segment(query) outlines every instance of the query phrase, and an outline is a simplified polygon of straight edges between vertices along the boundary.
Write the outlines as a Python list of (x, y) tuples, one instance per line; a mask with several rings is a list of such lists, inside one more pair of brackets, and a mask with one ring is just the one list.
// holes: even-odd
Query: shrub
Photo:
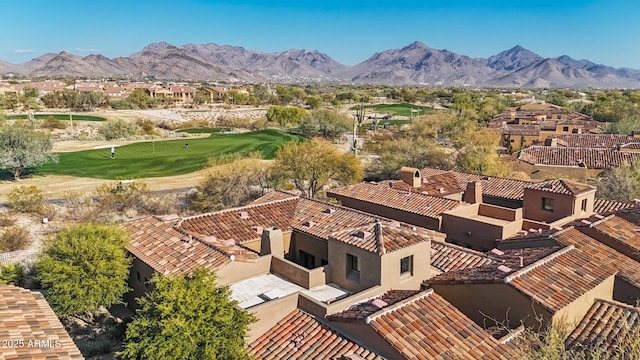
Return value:
[(144, 135), (159, 135), (159, 133), (156, 128), (154, 123), (150, 120), (148, 119), (144, 119), (146, 120), (142, 120), (138, 121), (138, 125), (140, 126), (140, 133)]
[(35, 186), (21, 186), (13, 189), (7, 196), (10, 208), (20, 212), (33, 213), (39, 212), (45, 204), (45, 197), (41, 190)]
[(137, 135), (139, 128), (135, 123), (130, 122), (120, 119), (112, 122), (109, 122), (101, 127), (98, 132), (107, 140), (111, 140), (131, 137)]
[(14, 264), (10, 264), (0, 267), (0, 284), (10, 284), (12, 283), (19, 286), (23, 283), (25, 275), (24, 267), (21, 264), (18, 263)]
[(51, 115), (50, 115), (43, 121), (42, 126), (43, 127), (49, 129), (64, 129), (66, 128), (66, 124), (64, 121), (56, 119), (56, 118)]
[(125, 183), (105, 184), (98, 186), (96, 190), (101, 200), (99, 205), (103, 208), (118, 211), (122, 211), (126, 209), (130, 209), (141, 210), (145, 208), (145, 199), (150, 190), (148, 184), (143, 181), (136, 181), (129, 183)]
[(30, 244), (30, 235), (29, 231), (19, 226), (12, 226), (5, 229), (0, 236), (0, 252), (8, 252), (22, 250), (27, 248)]
[(4, 214), (0, 216), (0, 227), (6, 227), (14, 225), (16, 221), (13, 217), (9, 216), (9, 215)]

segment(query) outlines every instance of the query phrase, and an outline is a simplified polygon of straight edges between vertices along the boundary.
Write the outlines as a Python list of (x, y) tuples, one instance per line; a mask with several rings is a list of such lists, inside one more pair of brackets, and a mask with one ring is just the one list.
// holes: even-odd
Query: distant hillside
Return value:
[(25, 76), (58, 77), (64, 76), (134, 78), (149, 76), (167, 80), (296, 83), (323, 83), (413, 85), (522, 87), (625, 88), (640, 88), (640, 70), (625, 68), (619, 69), (585, 60), (576, 60), (566, 55), (546, 59), (518, 45), (488, 58), (472, 58), (446, 50), (433, 49), (421, 42), (417, 41), (402, 48), (383, 51), (358, 64), (351, 66), (340, 64), (327, 55), (316, 50), (294, 49), (272, 53), (250, 50), (237, 46), (209, 44), (188, 44), (177, 46), (164, 42), (152, 43), (130, 56), (110, 59), (98, 54), (81, 57), (64, 51), (57, 54), (45, 54), (22, 64), (11, 64), (0, 60), (0, 73), (13, 73)]

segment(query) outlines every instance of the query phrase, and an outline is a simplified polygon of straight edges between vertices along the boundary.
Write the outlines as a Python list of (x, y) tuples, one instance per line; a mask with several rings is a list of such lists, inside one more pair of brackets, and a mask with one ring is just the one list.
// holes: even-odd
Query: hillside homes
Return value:
[(512, 108), (493, 117), (488, 127), (502, 129), (502, 145), (511, 151), (534, 145), (541, 145), (548, 138), (563, 134), (601, 133), (605, 124), (595, 121), (589, 116), (575, 112), (563, 110), (558, 106), (541, 101), (533, 101), (527, 104)]

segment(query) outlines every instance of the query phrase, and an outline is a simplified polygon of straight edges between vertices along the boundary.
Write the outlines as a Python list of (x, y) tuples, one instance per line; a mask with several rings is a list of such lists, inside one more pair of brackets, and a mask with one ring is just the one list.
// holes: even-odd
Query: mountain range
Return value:
[(130, 56), (110, 59), (99, 54), (82, 57), (63, 51), (58, 54), (48, 53), (24, 63), (16, 64), (0, 61), (0, 73), (36, 77), (81, 77), (90, 78), (101, 77), (134, 79), (149, 76), (165, 80), (242, 82), (378, 84), (391, 85), (426, 85), (530, 88), (534, 87), (569, 88), (640, 88), (640, 70), (625, 68), (615, 68), (594, 63), (588, 60), (577, 60), (565, 55), (552, 58), (544, 58), (518, 45), (488, 58), (472, 58), (446, 50), (433, 49), (421, 42), (416, 41), (400, 49), (392, 49), (375, 54), (361, 63), (351, 66), (340, 64), (325, 54), (315, 50), (290, 50), (272, 53), (250, 50), (237, 46), (210, 44), (187, 44), (178, 47), (165, 42), (152, 43)]

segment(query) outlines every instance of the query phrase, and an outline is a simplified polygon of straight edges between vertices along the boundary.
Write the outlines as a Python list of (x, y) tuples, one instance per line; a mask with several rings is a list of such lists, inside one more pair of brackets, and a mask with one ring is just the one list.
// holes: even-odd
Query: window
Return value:
[(137, 271), (136, 270), (137, 281), (140, 282), (141, 282), (141, 276), (139, 272)]
[(568, 132), (569, 131), (569, 127), (568, 126), (564, 126), (562, 130), (564, 132)]
[(360, 270), (360, 265), (358, 257), (350, 254), (347, 254), (347, 266), (348, 270), (352, 271), (356, 271), (359, 272)]
[(359, 281), (360, 271), (360, 265), (359, 258), (356, 256), (347, 253), (346, 256), (346, 272), (347, 278), (348, 278), (355, 281)]
[(400, 264), (400, 274), (403, 275), (412, 275), (413, 265), (413, 255), (409, 256), (401, 259)]
[(548, 198), (542, 198), (542, 209), (546, 211), (553, 212), (554, 206), (554, 199)]
[(299, 260), (301, 265), (308, 269), (313, 269), (315, 266), (315, 256), (308, 253), (302, 250), (299, 250)]
[(587, 199), (583, 199), (581, 205), (581, 210), (584, 212), (588, 211), (587, 210)]

